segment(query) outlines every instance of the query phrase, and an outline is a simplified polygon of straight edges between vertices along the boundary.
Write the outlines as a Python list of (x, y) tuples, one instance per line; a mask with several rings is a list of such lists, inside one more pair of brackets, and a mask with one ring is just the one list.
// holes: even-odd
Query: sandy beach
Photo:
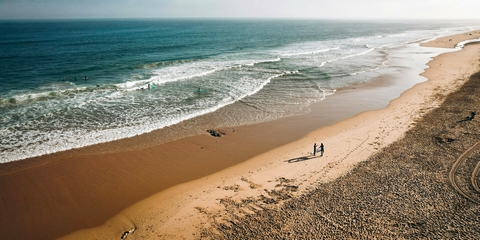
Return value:
[[(0, 165), (0, 190), (4, 193), (0, 198), (0, 231), (5, 239), (49, 239), (63, 237), (62, 239), (117, 239), (123, 236), (129, 239), (194, 239), (202, 237), (221, 238), (227, 234), (214, 229), (223, 226), (232, 226), (231, 216), (243, 217), (253, 215), (266, 209), (276, 209), (288, 200), (298, 198), (348, 173), (358, 165), (400, 139), (426, 115), (441, 105), (447, 95), (457, 90), (475, 73), (480, 71), (480, 44), (469, 44), (462, 50), (443, 54), (428, 63), (429, 68), (421, 75), (429, 80), (416, 85), (388, 104), (388, 100), (368, 102), (364, 101), (367, 106), (358, 106), (350, 100), (360, 98), (366, 99), (380, 88), (388, 89), (388, 79), (379, 79), (355, 89), (346, 89), (318, 104), (311, 107), (310, 113), (255, 125), (218, 129), (224, 136), (217, 138), (205, 134), (165, 143), (158, 137), (162, 133), (156, 132), (132, 138), (6, 164)], [(480, 38), (480, 31), (474, 31), (431, 41), (423, 45), (430, 47), (450, 48), (460, 41)], [(325, 156), (312, 156), (313, 143), (325, 143)], [(340, 105), (332, 106), (328, 101), (335, 102)], [(191, 121), (209, 121), (195, 119)], [(458, 113), (465, 115), (468, 111)]]

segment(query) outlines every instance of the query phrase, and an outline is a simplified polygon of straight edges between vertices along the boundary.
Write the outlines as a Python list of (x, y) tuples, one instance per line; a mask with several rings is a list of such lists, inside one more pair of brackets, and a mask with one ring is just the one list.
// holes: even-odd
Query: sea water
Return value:
[(0, 162), (7, 162), (129, 137), (170, 126), (195, 117), (213, 112), (238, 101), (247, 106), (224, 119), (225, 124), (249, 124), (298, 114), (311, 104), (322, 100), (335, 93), (337, 89), (367, 82), (388, 72), (390, 67), (385, 61), (389, 50), (417, 42), (476, 29), (475, 23), (431, 21), (413, 22), (370, 22), (311, 20), (163, 20), (55, 20), (33, 21), (1, 21), (0, 27)]

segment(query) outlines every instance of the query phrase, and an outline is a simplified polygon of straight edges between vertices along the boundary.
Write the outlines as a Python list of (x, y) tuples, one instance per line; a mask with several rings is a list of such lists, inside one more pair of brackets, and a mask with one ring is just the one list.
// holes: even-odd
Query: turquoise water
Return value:
[[(388, 50), (414, 42), (476, 29), (475, 23), (461, 22), (379, 22), (255, 20), (58, 20), (54, 21), (0, 21), (0, 110), (0, 162), (6, 162), (138, 135), (178, 123), (184, 120), (215, 111), (222, 107), (240, 101), (251, 108), (263, 112), (265, 117), (251, 116), (243, 124), (293, 115), (302, 109), (335, 93), (336, 89), (368, 81), (390, 71), (385, 61)], [(244, 119), (251, 111), (236, 113)], [(224, 122), (237, 122), (233, 114)], [(156, 87), (148, 89), (148, 83)]]

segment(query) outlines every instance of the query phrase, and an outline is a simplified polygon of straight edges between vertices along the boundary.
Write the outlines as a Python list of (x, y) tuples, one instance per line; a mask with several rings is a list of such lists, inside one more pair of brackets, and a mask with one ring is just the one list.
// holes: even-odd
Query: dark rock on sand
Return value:
[(212, 130), (210, 129), (206, 131), (212, 136), (215, 137), (222, 137), (220, 136), (224, 135), (226, 134), (217, 130)]

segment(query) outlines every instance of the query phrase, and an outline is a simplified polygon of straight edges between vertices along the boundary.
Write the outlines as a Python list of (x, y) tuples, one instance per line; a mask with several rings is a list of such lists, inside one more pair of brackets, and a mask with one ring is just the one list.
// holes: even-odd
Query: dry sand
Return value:
[[(423, 115), (441, 103), (439, 96), (447, 94), (462, 85), (467, 76), (478, 70), (478, 64), (473, 65), (478, 59), (478, 47), (472, 45), (461, 51), (442, 55), (431, 62), (428, 71), (424, 74), (430, 81), (418, 85), (403, 94), (386, 108), (378, 111), (362, 113), (354, 117), (306, 134), (320, 124), (326, 125), (335, 123), (340, 119), (359, 113), (357, 109), (368, 110), (351, 105), (354, 98), (367, 97), (378, 89), (371, 86), (337, 94), (326, 100), (343, 101), (346, 110), (328, 109), (331, 115), (313, 114), (236, 128), (220, 129), (227, 134), (221, 138), (213, 138), (206, 134), (161, 144), (156, 140), (160, 133), (154, 133), (128, 139), (2, 165), (0, 169), (0, 213), (0, 232), (3, 239), (51, 239), (66, 235), (65, 239), (117, 239), (127, 232), (128, 239), (183, 239), (198, 238), (203, 231), (203, 224), (211, 225), (212, 215), (225, 213), (227, 202), (261, 198), (268, 202), (273, 200), (266, 196), (282, 189), (291, 193), (292, 197), (315, 189), (319, 182), (327, 182), (345, 174), (355, 165), (401, 137)], [(452, 43), (478, 37), (478, 32), (449, 37), (437, 43), (439, 47), (449, 47), (442, 42)], [(314, 142), (326, 144), (325, 156), (313, 158), (309, 154)], [(384, 80), (380, 79), (373, 85), (385, 85)], [(373, 103), (372, 109), (382, 107)], [(144, 142), (151, 142), (145, 147)]]
[[(357, 165), (401, 138), (408, 130), (413, 129), (420, 119), (441, 105), (447, 95), (460, 88), (472, 74), (480, 70), (480, 45), (471, 44), (461, 50), (440, 55), (429, 63), (429, 67), (423, 75), (430, 80), (416, 85), (391, 102), (387, 108), (375, 111), (365, 112), (356, 116), (312, 132), (301, 139), (257, 156), (247, 161), (203, 178), (173, 187), (152, 196), (130, 207), (98, 228), (88, 229), (76, 232), (66, 237), (72, 239), (83, 238), (119, 238), (124, 232), (128, 239), (193, 239), (202, 237), (219, 238), (227, 237), (243, 239), (249, 232), (251, 237), (263, 232), (266, 238), (288, 237), (298, 227), (304, 225), (286, 224), (293, 215), (277, 216), (281, 206), (299, 207), (305, 210), (315, 206), (315, 202), (295, 204), (318, 192), (319, 187), (345, 175)], [(451, 47), (453, 43), (457, 43), (466, 39), (479, 38), (479, 31), (436, 40), (426, 45), (440, 47)], [(341, 233), (346, 223), (331, 221), (335, 218), (316, 216)], [(325, 144), (325, 155), (313, 157), (310, 153), (314, 142)], [(341, 188), (326, 188), (320, 192), (322, 196), (338, 196), (337, 192), (349, 191), (348, 186)], [(399, 233), (373, 231), (369, 226), (361, 226), (364, 230), (380, 237), (397, 237)], [(352, 237), (360, 237), (366, 231), (360, 231), (356, 234), (346, 231)], [(298, 209), (296, 219), (301, 218), (306, 212)], [(459, 110), (458, 115), (463, 117), (469, 111)], [(406, 221), (405, 225), (410, 227), (419, 223)], [(382, 224), (382, 214), (374, 220)], [(384, 182), (386, 179), (370, 179), (370, 181)], [(311, 220), (312, 216), (304, 215), (307, 221)], [(308, 233), (309, 229), (303, 229), (303, 234)], [(326, 212), (336, 210), (330, 207)], [(356, 221), (354, 217), (348, 217), (352, 221)], [(284, 228), (278, 228), (282, 222)], [(419, 235), (403, 235), (412, 237)]]
[(202, 230), (200, 235), (202, 239), (480, 239), (480, 191), (479, 187), (480, 151), (480, 122), (477, 117), (471, 118), (471, 111), (478, 113), (480, 104), (480, 72), (478, 72), (456, 92), (449, 94), (441, 106), (428, 113), (420, 120), (399, 140), (384, 148), (365, 161), (358, 164), (351, 172), (331, 182), (316, 184), (315, 189), (296, 197), (298, 186), (296, 179), (281, 179), (279, 186), (273, 190), (265, 191), (264, 196), (244, 199), (223, 198), (220, 202), (224, 207), (222, 213), (203, 209), (210, 225)]

